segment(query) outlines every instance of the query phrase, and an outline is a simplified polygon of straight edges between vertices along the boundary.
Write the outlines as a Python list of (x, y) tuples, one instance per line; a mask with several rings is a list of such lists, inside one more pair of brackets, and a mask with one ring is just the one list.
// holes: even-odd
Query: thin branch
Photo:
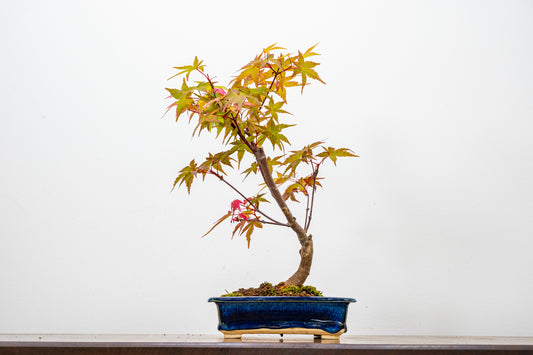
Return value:
[[(301, 186), (306, 197), (306, 215), (304, 221), (304, 229), (307, 233), (308, 216), (310, 208), (309, 205), (310, 202), (309, 197), (309, 193), (307, 192), (307, 188), (297, 180), (291, 180), (293, 181), (297, 184)], [(314, 167), (313, 170), (314, 172)]]
[(310, 208), (309, 206), (310, 200), (309, 195), (310, 194), (306, 193), (306, 201), (307, 199), (306, 206), (306, 213), (304, 221), (304, 229), (307, 233), (308, 227), (308, 217)]
[[(271, 221), (270, 225), (271, 224), (273, 224), (290, 227), (288, 224), (285, 224), (278, 221), (272, 218), (265, 213), (263, 212), (252, 203), (249, 198), (248, 198), (244, 195), (236, 188), (222, 177), (221, 175), (215, 173), (211, 173), (216, 176), (222, 181), (235, 191), (244, 199), (253, 206), (254, 206), (255, 210)], [(262, 222), (266, 223), (266, 220)]]
[(265, 102), (268, 97), (268, 95), (270, 92), (274, 84), (277, 77), (281, 72), (282, 71), (275, 71), (271, 68), (274, 73), (275, 74), (271, 84), (270, 85), (264, 98), (258, 110), (261, 110)]
[[(277, 222), (273, 222), (267, 221), (256, 219), (249, 219), (245, 221), (253, 221), (258, 222), (264, 224), (276, 225), (281, 226), (288, 227), (288, 225), (286, 224), (281, 223)], [(238, 219), (240, 221), (245, 219)]]
[(305, 229), (306, 233), (310, 225), (312, 217), (314, 203), (314, 199), (316, 188), (316, 179), (317, 177), (320, 164), (316, 164), (316, 168), (314, 165), (313, 168), (313, 186), (311, 198), (311, 205), (308, 218), (305, 222)]
[[(209, 77), (210, 76), (204, 73), (204, 72), (199, 69), (196, 69), (199, 73), (203, 75), (209, 83), (212, 89), (214, 94), (215, 94), (215, 89), (214, 85)], [(215, 96), (216, 98), (216, 95)]]
[(234, 129), (237, 129), (237, 133), (242, 142), (249, 148), (252, 153), (254, 152), (254, 148), (251, 143), (247, 140), (240, 128), (233, 114), (232, 115), (231, 113), (230, 118), (232, 121), (232, 127), (234, 127)]

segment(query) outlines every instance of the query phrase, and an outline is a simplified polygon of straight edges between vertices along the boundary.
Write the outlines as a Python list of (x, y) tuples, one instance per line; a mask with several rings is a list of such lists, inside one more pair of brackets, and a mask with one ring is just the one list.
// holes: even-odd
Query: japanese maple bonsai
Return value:
[[(316, 188), (320, 186), (319, 169), (327, 159), (336, 164), (338, 157), (357, 157), (352, 151), (346, 148), (335, 148), (327, 146), (321, 141), (311, 143), (298, 150), (285, 150), (290, 143), (284, 131), (295, 125), (282, 122), (289, 114), (283, 109), (287, 102), (287, 88), (299, 87), (302, 93), (311, 79), (324, 83), (314, 68), (319, 64), (308, 59), (318, 55), (314, 50), (316, 45), (303, 52), (292, 54), (285, 53), (283, 48), (271, 45), (238, 71), (227, 87), (221, 86), (206, 71), (203, 63), (196, 56), (192, 65), (175, 67), (180, 71), (170, 79), (179, 76), (183, 77), (181, 88), (168, 89), (173, 101), (167, 111), (175, 108), (176, 120), (185, 113), (196, 124), (193, 135), (208, 132), (215, 135), (226, 149), (207, 156), (203, 162), (190, 161), (189, 165), (180, 170), (172, 188), (185, 184), (189, 194), (194, 180), (199, 177), (214, 176), (235, 191), (241, 197), (231, 202), (229, 211), (223, 215), (205, 235), (229, 218), (235, 225), (233, 234), (245, 235), (249, 248), (251, 237), (255, 230), (266, 224), (291, 228), (301, 244), (299, 268), (283, 284), (289, 286), (302, 286), (310, 273), (313, 256), (313, 236), (308, 233), (312, 219)], [(267, 195), (260, 192), (252, 196), (245, 195), (233, 184), (227, 180), (226, 168), (237, 168), (246, 176), (259, 173), (272, 198), (283, 214), (283, 221), (273, 218), (264, 211), (262, 202), (267, 202)], [(287, 200), (297, 201), (301, 195), (305, 202), (305, 217), (302, 224), (298, 222), (287, 204)], [(271, 152), (267, 154), (265, 147), (266, 142), (272, 147)], [(241, 169), (247, 155), (253, 158)], [(298, 174), (302, 167), (308, 168), (305, 175)], [(193, 74), (200, 79), (191, 82)]]

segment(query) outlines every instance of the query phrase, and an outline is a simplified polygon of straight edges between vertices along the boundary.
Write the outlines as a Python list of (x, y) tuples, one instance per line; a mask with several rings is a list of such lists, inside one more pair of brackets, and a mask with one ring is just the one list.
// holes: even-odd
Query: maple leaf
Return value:
[(286, 166), (284, 173), (285, 174), (290, 171), (289, 177), (294, 175), (299, 164), (303, 162), (302, 156), (304, 152), (302, 151), (292, 151), (292, 154), (288, 156), (285, 160), (282, 165)]
[(278, 172), (277, 171), (277, 176), (278, 177), (274, 178), (274, 182), (279, 186), (282, 185), (290, 179), (292, 177), (289, 175), (285, 175)]
[(190, 79), (189, 78), (190, 73), (196, 70), (200, 70), (203, 71), (205, 66), (201, 65), (204, 61), (199, 61), (196, 55), (194, 60), (193, 65), (188, 66), (174, 67), (176, 69), (181, 70), (180, 72), (176, 74), (169, 78), (169, 80), (177, 76), (184, 74), (186, 74), (186, 80)]
[(256, 220), (244, 220), (244, 219), (239, 222), (240, 224), (235, 228), (234, 233), (238, 230), (240, 235), (244, 234), (245, 231), (246, 233), (245, 237), (246, 237), (248, 248), (250, 248), (251, 236), (254, 231), (255, 227), (260, 228), (262, 228), (262, 224), (260, 221)]
[(290, 87), (298, 86), (300, 84), (296, 81), (292, 80), (295, 76), (287, 77), (287, 76), (285, 71), (281, 71), (277, 77), (276, 81), (273, 86), (274, 88), (274, 92), (283, 99), (283, 102), (286, 103), (287, 99), (286, 95), (287, 91), (286, 89)]
[(179, 174), (175, 180), (172, 190), (173, 190), (178, 183), (180, 184), (177, 186), (181, 186), (184, 182), (186, 186), (189, 194), (190, 194), (190, 188), (194, 179), (198, 173), (197, 166), (195, 159), (191, 160), (190, 164), (179, 171)]
[(233, 147), (230, 150), (231, 154), (237, 152), (237, 158), (238, 168), (240, 168), (240, 164), (246, 152), (251, 153), (251, 151), (247, 145), (243, 142), (239, 140), (240, 141), (234, 141), (230, 143)]
[(242, 234), (242, 231), (246, 224), (246, 221), (242, 220), (240, 221), (238, 221), (232, 233), (232, 239), (236, 232), (240, 230), (240, 234)]
[(275, 43), (263, 49), (263, 53), (267, 53), (274, 50), (285, 50), (285, 48), (277, 46), (277, 43)]
[(166, 89), (176, 101), (167, 108), (176, 107), (176, 121), (186, 110), (193, 113), (197, 112), (198, 105), (195, 101), (192, 96), (194, 91), (199, 90), (204, 90), (207, 83), (203, 82), (198, 82), (196, 86), (189, 87), (184, 78), (180, 89)]
[(294, 195), (298, 192), (302, 192), (307, 196), (308, 194), (306, 190), (302, 186), (302, 185), (297, 182), (295, 182), (287, 187), (285, 191), (282, 196), (285, 200), (289, 199), (289, 197), (292, 201), (299, 202)]
[(253, 172), (255, 174), (257, 174), (258, 170), (258, 165), (256, 161), (252, 162), (249, 168), (245, 169), (242, 173), (246, 175), (245, 176), (243, 179), (244, 181), (248, 176), (249, 174)]
[(269, 103), (266, 107), (265, 105), (266, 111), (265, 115), (270, 115), (277, 123), (278, 121), (278, 114), (281, 113), (290, 114), (290, 113), (286, 111), (281, 109), (283, 107), (284, 103), (285, 102), (277, 102), (277, 103), (271, 98), (269, 99)]
[(234, 213), (236, 209), (237, 210), (241, 211), (241, 204), (242, 206), (244, 202), (240, 200), (236, 199), (237, 200), (232, 201), (231, 206), (231, 212)]
[(320, 78), (318, 74), (313, 68), (319, 64), (314, 62), (309, 61), (305, 61), (304, 55), (300, 52), (298, 52), (298, 60), (296, 66), (295, 73), (300, 74), (302, 82), (301, 84), (302, 86), (301, 92), (303, 93), (303, 89), (307, 84), (307, 77), (317, 80), (324, 84), (326, 83)]
[(304, 59), (305, 58), (312, 56), (320, 55), (320, 54), (313, 52), (312, 53), (313, 49), (319, 44), (316, 44), (314, 45), (308, 49), (306, 51), (303, 55)]
[(280, 156), (272, 158), (268, 157), (267, 160), (267, 164), (270, 172), (273, 173), (273, 170), (274, 166), (281, 165), (281, 162), (279, 161), (282, 157), (283, 156)]
[(288, 140), (281, 132), (284, 129), (295, 125), (281, 124), (276, 124), (273, 119), (270, 119), (265, 128), (264, 126), (261, 136), (259, 136), (258, 143), (261, 144), (267, 139), (271, 142), (273, 149), (277, 146), (280, 150), (284, 149), (283, 143), (291, 144)]
[(254, 210), (257, 210), (260, 202), (264, 202), (269, 203), (269, 201), (263, 197), (266, 194), (262, 193), (264, 194), (259, 194), (253, 197), (248, 199), (248, 202), (251, 203), (252, 206)]
[(328, 158), (332, 160), (335, 166), (336, 166), (337, 157), (358, 157), (360, 156), (354, 154), (351, 150), (346, 148), (342, 148), (336, 149), (332, 147), (328, 147), (328, 148), (323, 147), (324, 151), (316, 155), (319, 157), (322, 157), (324, 161), (327, 157)]
[(212, 228), (201, 237), (202, 238), (206, 236), (208, 234), (221, 223), (228, 218), (231, 214), (232, 213), (228, 212), (218, 220), (217, 220)]
[(212, 153), (208, 153), (209, 155), (206, 159), (204, 163), (200, 165), (206, 170), (212, 169), (225, 175), (227, 175), (225, 171), (223, 170), (222, 165), (226, 165), (227, 166), (232, 167), (232, 160), (235, 160), (231, 156), (231, 150), (225, 151), (217, 153), (213, 155)]

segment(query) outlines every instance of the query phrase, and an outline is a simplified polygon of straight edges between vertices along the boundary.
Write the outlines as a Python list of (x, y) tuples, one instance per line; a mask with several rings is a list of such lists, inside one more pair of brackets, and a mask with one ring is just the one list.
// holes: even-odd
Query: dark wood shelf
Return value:
[(46, 334), (42, 335), (30, 334), (23, 335), (9, 334), (0, 334), (0, 355), (53, 354), (76, 355), (108, 354), (133, 355), (142, 354), (153, 355), (188, 354), (251, 354), (255, 355), (272, 354), (304, 354), (308, 355), (331, 354), (378, 354), (382, 355), (403, 354), (429, 354), (436, 355), (459, 354), (533, 354), (533, 337), (466, 337), (420, 336), (355, 336), (345, 335), (338, 341), (319, 340), (308, 337), (251, 336), (238, 340), (224, 340), (222, 336), (130, 335), (62, 335)]

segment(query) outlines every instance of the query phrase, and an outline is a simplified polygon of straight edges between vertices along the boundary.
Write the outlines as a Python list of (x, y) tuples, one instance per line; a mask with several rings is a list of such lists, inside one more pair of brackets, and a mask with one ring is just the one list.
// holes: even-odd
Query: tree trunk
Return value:
[(300, 256), (301, 258), (299, 266), (297, 270), (289, 279), (284, 282), (287, 284), (301, 286), (303, 285), (309, 275), (312, 262), (313, 252), (313, 245), (312, 236), (309, 234), (307, 243), (301, 247), (300, 252)]
[(286, 284), (298, 286), (302, 286), (309, 275), (312, 262), (313, 252), (313, 243), (311, 235), (307, 235), (305, 231), (296, 220), (289, 209), (277, 187), (269, 170), (266, 156), (262, 147), (255, 147), (253, 152), (260, 169), (263, 179), (270, 191), (272, 196), (281, 209), (285, 216), (289, 225), (295, 232), (301, 245), (300, 254), (300, 263), (298, 269), (290, 278), (285, 281)]

